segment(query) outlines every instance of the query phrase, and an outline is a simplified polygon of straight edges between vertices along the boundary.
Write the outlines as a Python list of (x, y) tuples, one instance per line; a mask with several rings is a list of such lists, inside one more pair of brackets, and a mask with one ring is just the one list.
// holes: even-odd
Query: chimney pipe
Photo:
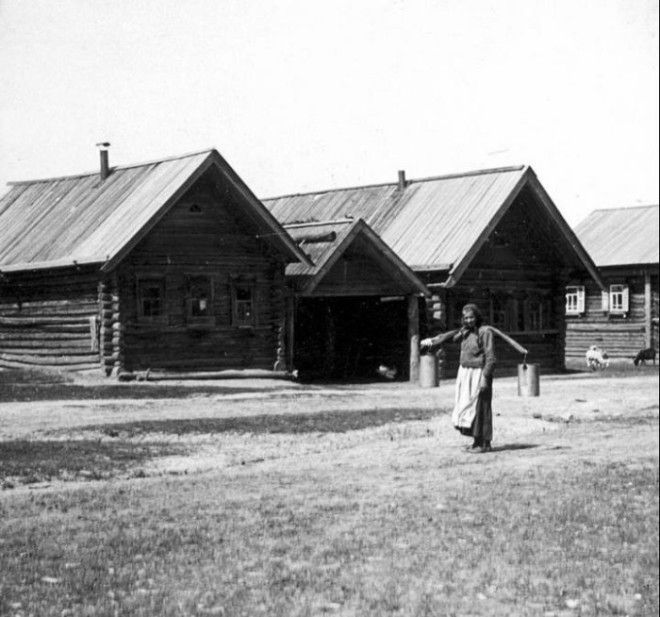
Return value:
[(405, 171), (403, 170), (399, 170), (398, 173), (398, 189), (402, 190), (405, 189), (407, 182), (406, 183), (406, 178)]
[(99, 148), (100, 158), (100, 178), (102, 182), (110, 175), (109, 166), (108, 149), (111, 144), (108, 142), (100, 142), (95, 145)]

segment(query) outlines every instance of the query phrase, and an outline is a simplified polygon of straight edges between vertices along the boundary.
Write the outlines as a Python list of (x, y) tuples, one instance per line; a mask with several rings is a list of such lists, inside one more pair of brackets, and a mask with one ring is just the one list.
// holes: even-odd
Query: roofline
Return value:
[[(63, 267), (74, 267), (85, 264), (101, 264), (101, 271), (111, 271), (161, 219), (171, 207), (200, 176), (213, 166), (234, 188), (249, 207), (245, 210), (259, 228), (264, 226), (272, 232), (267, 236), (277, 236), (270, 241), (276, 244), (282, 253), (288, 256), (292, 261), (296, 260), (308, 265), (312, 265), (310, 260), (261, 201), (256, 198), (250, 189), (216, 149), (210, 149), (184, 155), (175, 156), (155, 161), (152, 164), (204, 155), (203, 159), (146, 223), (131, 236), (125, 244), (101, 260), (98, 256), (75, 259), (70, 255), (66, 257), (48, 261), (15, 263), (0, 266), (0, 271), (8, 272), (13, 271), (36, 270)], [(143, 163), (118, 168), (124, 169), (148, 165), (151, 163)], [(83, 175), (69, 176), (70, 179), (87, 177), (89, 173)], [(33, 184), (39, 181), (21, 183), (25, 185)]]
[(216, 149), (212, 149), (209, 155), (220, 170), (225, 172), (226, 176), (234, 186), (253, 207), (253, 211), (262, 221), (266, 225), (273, 229), (283, 247), (289, 250), (287, 251), (302, 263), (309, 265), (314, 265), (309, 258), (282, 226), (281, 222), (274, 216), (261, 200), (259, 200), (250, 188), (227, 161)]
[(654, 208), (658, 208), (660, 204), (648, 204), (644, 205), (622, 206), (615, 206), (611, 207), (599, 208), (592, 210), (590, 214), (598, 212), (609, 212), (617, 210), (625, 210)]
[(599, 270), (610, 268), (622, 268), (631, 269), (652, 267), (656, 267), (660, 266), (660, 261), (650, 261), (648, 262), (637, 262), (621, 263), (601, 265), (596, 264)]
[(531, 166), (526, 166), (525, 170), (513, 189), (502, 203), (495, 214), (470, 249), (460, 261), (452, 267), (447, 278), (442, 285), (446, 287), (452, 287), (456, 285), (476, 254), (480, 249), (524, 187), (528, 185), (536, 194), (543, 207), (553, 221), (560, 229), (569, 245), (592, 278), (602, 290), (606, 288), (600, 275), (599, 270), (591, 257), (582, 244), (574, 231), (567, 223), (539, 180)]
[(104, 262), (94, 259), (73, 259), (71, 256), (50, 261), (13, 263), (5, 265), (0, 264), (0, 274), (16, 272), (25, 272), (49, 269), (68, 268), (97, 265), (101, 266)]
[(458, 262), (453, 264), (444, 283), (445, 287), (453, 287), (460, 279), (478, 252), (499, 223), (522, 189), (529, 180), (531, 167), (526, 166), (523, 173), (516, 183), (514, 188), (511, 190), (473, 244)]
[(532, 169), (530, 167), (528, 175), (531, 187), (535, 190), (539, 197), (541, 202), (555, 222), (562, 228), (568, 242), (600, 288), (604, 290), (606, 285), (602, 279), (598, 268), (591, 256), (582, 243), (574, 230), (568, 224)]
[[(263, 203), (256, 198), (247, 185), (217, 150), (212, 149), (206, 153), (205, 158), (145, 225), (133, 235), (131, 239), (103, 264), (102, 270), (110, 272), (136, 246), (138, 242), (150, 232), (156, 224), (199, 178), (213, 166), (230, 183), (244, 200), (251, 206), (254, 216), (270, 229), (272, 233), (267, 234), (268, 237), (275, 238), (283, 252), (303, 263), (310, 265), (311, 261), (284, 229)], [(175, 160), (183, 157), (176, 157), (168, 160)], [(255, 220), (255, 224), (259, 225), (259, 221)], [(257, 237), (265, 237), (262, 233)]]
[[(513, 166), (476, 170), (450, 174), (412, 179), (406, 179), (406, 187), (414, 183), (442, 180), (491, 174), (517, 171), (521, 171), (528, 167), (528, 165)], [(389, 186), (398, 186), (398, 181), (378, 183), (363, 185), (294, 193), (270, 197), (261, 198), (262, 201), (272, 201), (280, 199), (303, 196), (324, 194), (328, 193)]]
[(311, 296), (318, 285), (328, 273), (358, 234), (364, 233), (371, 241), (397, 269), (399, 273), (413, 285), (419, 293), (429, 296), (431, 292), (417, 275), (361, 217), (354, 220), (349, 230), (332, 252), (319, 264), (315, 264), (317, 272), (307, 275), (309, 279), (301, 291), (302, 296)]
[[(187, 153), (143, 162), (124, 165), (118, 165), (109, 167), (111, 171), (129, 169), (162, 163), (180, 159), (187, 158), (203, 154), (208, 154), (215, 150), (213, 147), (201, 150)], [(6, 182), (8, 186), (17, 186), (56, 181), (61, 180), (68, 180), (81, 178), (98, 175), (99, 171), (95, 171), (85, 172), (76, 174), (29, 180), (15, 181)]]

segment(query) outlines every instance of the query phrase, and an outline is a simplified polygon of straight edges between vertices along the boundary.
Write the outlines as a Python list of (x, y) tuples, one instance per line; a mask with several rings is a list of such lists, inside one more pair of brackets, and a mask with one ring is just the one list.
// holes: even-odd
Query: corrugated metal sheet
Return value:
[(105, 181), (101, 181), (98, 173), (17, 183), (0, 200), (0, 270), (15, 270), (89, 263), (103, 263), (114, 257), (154, 221), (171, 198), (206, 164), (216, 163), (246, 199), (246, 207), (252, 208), (259, 215), (255, 220), (266, 236), (299, 259), (306, 259), (291, 239), (215, 150), (206, 151), (133, 166), (115, 167)]
[(346, 216), (361, 217), (409, 265), (415, 269), (445, 269), (461, 261), (524, 177), (528, 168), (523, 166), (411, 181), (402, 190), (395, 184), (350, 188), (268, 199), (263, 202), (282, 223), (338, 219)]
[(598, 267), (639, 264), (659, 264), (659, 205), (596, 210), (575, 228), (575, 232)]

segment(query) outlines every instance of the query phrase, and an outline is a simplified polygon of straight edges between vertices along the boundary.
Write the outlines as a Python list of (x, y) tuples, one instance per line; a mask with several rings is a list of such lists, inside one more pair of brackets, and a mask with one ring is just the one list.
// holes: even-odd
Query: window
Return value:
[(145, 319), (156, 319), (164, 315), (164, 309), (165, 287), (163, 279), (140, 279), (137, 284), (138, 317)]
[(566, 302), (565, 306), (567, 315), (576, 315), (584, 313), (585, 309), (585, 290), (584, 286), (568, 286), (566, 289), (566, 297), (565, 295)]
[(232, 284), (232, 325), (239, 327), (251, 327), (255, 325), (254, 296), (254, 283), (250, 281), (235, 280)]
[(504, 331), (511, 332), (539, 332), (545, 329), (551, 329), (553, 320), (552, 301), (539, 295), (532, 295), (522, 298), (508, 294), (494, 292), (490, 298), (490, 311), (489, 316), (490, 324)]
[(491, 299), (491, 324), (495, 327), (504, 330), (508, 330), (509, 320), (507, 309), (506, 300), (497, 296), (493, 296)]
[(542, 300), (538, 298), (530, 298), (524, 301), (524, 331), (539, 331), (543, 329), (545, 324), (544, 315), (544, 304)]
[(623, 314), (628, 312), (629, 308), (629, 290), (627, 285), (617, 284), (619, 285), (610, 285), (609, 300), (609, 307), (610, 313), (617, 314)]
[(212, 316), (212, 283), (210, 278), (206, 276), (189, 276), (187, 282), (186, 311), (186, 315), (189, 320), (196, 321), (205, 321)]

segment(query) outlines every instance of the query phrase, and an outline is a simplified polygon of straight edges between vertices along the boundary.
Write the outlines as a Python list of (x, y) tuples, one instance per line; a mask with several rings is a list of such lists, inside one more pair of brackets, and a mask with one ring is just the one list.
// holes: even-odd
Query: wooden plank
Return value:
[(409, 381), (413, 383), (418, 383), (419, 379), (420, 356), (419, 337), (419, 301), (416, 295), (412, 294), (408, 296), (408, 305), (407, 309), (408, 325), (409, 357)]

